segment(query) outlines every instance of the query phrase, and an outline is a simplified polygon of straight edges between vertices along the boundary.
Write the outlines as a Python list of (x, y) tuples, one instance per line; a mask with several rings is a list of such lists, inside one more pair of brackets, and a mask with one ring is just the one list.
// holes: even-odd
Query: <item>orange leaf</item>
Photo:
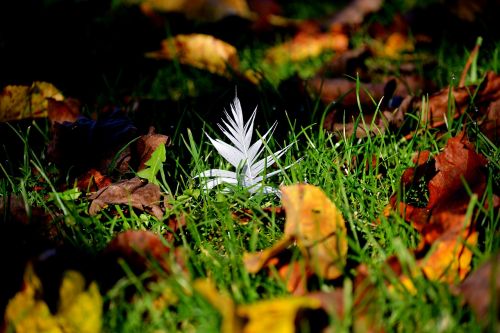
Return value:
[(228, 66), (237, 70), (239, 61), (236, 48), (229, 44), (212, 36), (203, 34), (191, 34), (189, 35), (180, 35), (167, 39), (162, 42), (162, 49), (158, 51), (147, 53), (146, 56), (151, 58), (171, 60), (176, 59), (182, 64), (189, 65), (197, 68), (206, 70), (212, 73), (224, 76), (229, 76)]
[(347, 50), (349, 41), (346, 35), (339, 33), (325, 33), (323, 34), (298, 34), (293, 40), (280, 44), (269, 49), (266, 53), (265, 59), (268, 63), (275, 64), (280, 64), (288, 61), (297, 62), (309, 59), (321, 55), (323, 52), (328, 51), (342, 52)]
[[(345, 264), (347, 251), (347, 243), (345, 222), (341, 214), (335, 206), (320, 189), (312, 185), (300, 184), (282, 188), (283, 198), (283, 206), (286, 212), (286, 219), (284, 237), (272, 247), (258, 253), (244, 253), (244, 265), (249, 272), (254, 273), (273, 263), (271, 259), (275, 258), (290, 245), (295, 242), (305, 257), (307, 268), (326, 279), (334, 279), (342, 275), (342, 269)], [(294, 274), (294, 280), (299, 279)], [(292, 285), (302, 285), (294, 283)]]

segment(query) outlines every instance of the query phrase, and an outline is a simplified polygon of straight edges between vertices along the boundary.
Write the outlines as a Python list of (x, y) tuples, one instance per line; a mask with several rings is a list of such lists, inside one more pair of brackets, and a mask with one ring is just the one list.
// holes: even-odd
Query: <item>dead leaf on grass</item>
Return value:
[(397, 203), (396, 194), (390, 200), (391, 204), (422, 236), (422, 241), (415, 254), (420, 258), (417, 262), (428, 278), (435, 279), (452, 283), (458, 280), (462, 280), (470, 270), (470, 266), (472, 259), (472, 248), (476, 245), (478, 236), (473, 220), (467, 214), (468, 207), (471, 199), (463, 182), (467, 183), (470, 189), (476, 197), (482, 197), (486, 186), (486, 179), (485, 168), (487, 161), (483, 156), (475, 152), (473, 145), (468, 141), (464, 134), (462, 133), (449, 140), (443, 151), (433, 159), (428, 159), (429, 153), (423, 153), (417, 161), (417, 167), (408, 169), (402, 177), (402, 186), (407, 189), (424, 177), (429, 193), (429, 199), (425, 207), (420, 207), (402, 202)]
[(344, 220), (341, 214), (335, 206), (321, 190), (313, 185), (301, 184), (282, 187), (283, 199), (283, 206), (286, 212), (286, 219), (284, 235), (273, 247), (257, 253), (244, 253), (244, 264), (249, 273), (255, 273), (272, 264), (272, 260), (295, 242), (303, 254), (306, 261), (306, 265), (313, 272), (326, 279), (334, 279), (340, 276), (346, 261), (347, 247), (346, 229)]
[(381, 8), (383, 4), (383, 0), (353, 0), (343, 9), (332, 17), (329, 22), (330, 26), (341, 25), (358, 25), (362, 23), (365, 17), (369, 14), (377, 11)]
[(194, 19), (200, 19), (206, 21), (214, 21), (219, 20), (227, 16), (239, 16), (245, 18), (249, 18), (253, 16), (249, 9), (247, 2), (244, 0), (125, 0), (125, 4), (140, 4), (141, 10), (148, 15), (151, 11), (158, 12), (176, 12), (184, 14), (187, 18)]
[(163, 218), (163, 211), (159, 205), (161, 200), (161, 192), (159, 186), (154, 184), (149, 183), (142, 180), (138, 177), (135, 177), (129, 180), (126, 180), (115, 183), (103, 188), (96, 193), (90, 196), (88, 199), (92, 201), (89, 208), (89, 215), (95, 215), (105, 207), (111, 204), (118, 204), (129, 205), (139, 210), (148, 212), (160, 220)]
[[(458, 287), (457, 292), (463, 295), (466, 301), (476, 314), (480, 322), (487, 325), (490, 319), (494, 319), (499, 320), (500, 298), (499, 300), (500, 290), (500, 254), (496, 254), (489, 260), (482, 265), (462, 282), (462, 284)], [(494, 309), (498, 310), (497, 313), (489, 312)], [(488, 315), (493, 314), (493, 318)]]
[[(292, 333), (305, 326), (315, 331), (319, 331), (325, 328), (328, 324), (327, 316), (321, 308), (321, 302), (318, 298), (305, 296), (299, 297), (287, 297), (270, 300), (259, 301), (253, 304), (239, 305), (235, 305), (233, 301), (229, 296), (222, 294), (216, 290), (215, 286), (209, 280), (197, 280), (194, 284), (195, 290), (205, 297), (222, 315), (221, 333), (248, 333), (269, 332)], [(323, 320), (319, 321), (314, 319), (313, 314), (318, 314)]]
[(275, 46), (267, 50), (264, 61), (273, 65), (277, 65), (289, 62), (298, 62), (319, 56), (326, 51), (342, 52), (347, 50), (349, 41), (347, 36), (343, 33), (331, 32), (329, 33), (315, 34), (301, 33), (296, 36), (290, 41)]
[(158, 51), (147, 53), (147, 57), (160, 60), (176, 60), (185, 65), (189, 65), (201, 69), (206, 70), (216, 75), (231, 77), (230, 69), (237, 71), (239, 64), (239, 60), (236, 48), (229, 44), (210, 35), (200, 34), (190, 34), (188, 35), (179, 35), (162, 41), (162, 48)]
[(49, 102), (51, 99), (57, 101), (63, 101), (64, 97), (60, 91), (50, 83), (44, 82), (35, 82), (30, 86), (6, 86), (0, 94), (0, 122), (25, 119), (30, 118), (46, 118), (49, 113)]
[(10, 300), (5, 313), (5, 323), (11, 328), (20, 333), (41, 332), (69, 332), (98, 333), (101, 329), (103, 301), (96, 283), (92, 282), (86, 287), (85, 278), (77, 271), (65, 271), (59, 291), (59, 305), (56, 313), (52, 314), (46, 302), (40, 297), (43, 293), (43, 287), (41, 282), (34, 272), (30, 263), (25, 270), (23, 290), (19, 292)]

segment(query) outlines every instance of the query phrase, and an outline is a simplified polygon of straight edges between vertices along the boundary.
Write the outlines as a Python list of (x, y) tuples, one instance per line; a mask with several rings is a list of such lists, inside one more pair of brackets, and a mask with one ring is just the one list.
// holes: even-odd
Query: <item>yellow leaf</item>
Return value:
[(15, 332), (20, 333), (34, 333), (38, 332), (57, 333), (62, 333), (62, 330), (58, 327), (56, 318), (51, 313), (46, 303), (35, 298), (42, 290), (41, 282), (34, 272), (30, 263), (25, 270), (23, 281), (23, 290), (19, 292), (8, 302), (5, 313), (5, 321), (8, 326), (14, 328)]
[(39, 332), (50, 333), (100, 333), (102, 312), (102, 298), (94, 281), (85, 291), (85, 281), (81, 274), (75, 271), (66, 272), (60, 288), (59, 308), (56, 314), (51, 313), (46, 303), (38, 296), (43, 292), (40, 280), (34, 273), (31, 265), (27, 265), (24, 277), (24, 288), (13, 297), (8, 303), (5, 314), (5, 322), (18, 333), (35, 333)]
[(102, 313), (102, 298), (100, 294), (96, 283), (93, 281), (85, 291), (85, 280), (81, 274), (75, 271), (66, 271), (60, 289), (60, 296), (58, 314), (57, 312), (58, 321), (64, 332), (75, 332), (87, 333), (100, 332)]
[(34, 82), (30, 87), (26, 86), (6, 86), (0, 94), (0, 122), (30, 118), (43, 118), (48, 116), (49, 98), (58, 101), (62, 101), (64, 98), (60, 91), (51, 84), (46, 82)]
[(224, 333), (258, 333), (262, 332), (285, 333), (291, 333), (296, 332), (296, 318), (300, 310), (309, 309), (321, 309), (321, 303), (319, 299), (308, 297), (288, 297), (271, 300), (260, 301), (252, 304), (244, 305), (235, 305), (231, 298), (218, 292), (213, 284), (208, 280), (197, 280), (195, 283), (195, 289), (199, 292), (221, 313), (223, 318), (221, 332)]
[[(336, 207), (318, 187), (306, 184), (299, 184), (282, 188), (282, 200), (286, 213), (286, 220), (283, 238), (270, 248), (257, 253), (245, 253), (243, 260), (246, 269), (251, 273), (255, 273), (268, 266), (277, 255), (284, 251), (287, 247), (295, 242), (304, 255), (309, 269), (325, 279), (334, 279), (340, 276), (346, 261), (347, 249), (347, 242), (345, 222), (341, 214)], [(308, 272), (307, 268), (304, 273)]]
[(333, 279), (341, 275), (343, 266), (345, 265), (347, 250), (347, 242), (345, 222), (341, 214), (336, 207), (322, 191), (317, 187), (307, 184), (298, 184), (282, 188), (283, 197), (282, 201), (286, 212), (285, 236), (291, 236), (296, 240), (299, 247), (310, 260), (315, 272), (326, 279)]
[(161, 50), (148, 53), (145, 56), (156, 59), (165, 59), (170, 60), (177, 59), (180, 63), (209, 71), (209, 72), (223, 76), (229, 76), (228, 65), (236, 71), (239, 61), (236, 48), (229, 44), (212, 36), (203, 34), (192, 34), (188, 35), (178, 35), (163, 41)]
[(296, 332), (296, 317), (300, 310), (307, 309), (319, 309), (321, 306), (320, 300), (307, 297), (288, 297), (279, 299), (261, 301), (253, 304), (245, 305), (241, 305), (237, 307), (237, 316), (245, 319), (246, 324), (241, 332), (248, 333), (272, 332), (275, 333), (292, 333)]

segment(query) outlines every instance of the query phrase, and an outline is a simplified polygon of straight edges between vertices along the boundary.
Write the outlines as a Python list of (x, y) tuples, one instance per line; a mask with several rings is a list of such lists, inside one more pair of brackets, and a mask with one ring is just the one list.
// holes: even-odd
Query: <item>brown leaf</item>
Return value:
[(168, 147), (171, 143), (171, 141), (169, 137), (165, 135), (155, 133), (155, 128), (150, 126), (148, 134), (141, 136), (138, 140), (136, 146), (137, 155), (138, 155), (140, 163), (138, 168), (138, 172), (139, 171), (145, 168), (145, 163), (150, 159), (152, 154), (156, 149), (159, 145), (163, 144)]
[(59, 101), (49, 97), (48, 102), (48, 118), (52, 124), (58, 122), (56, 123), (71, 122), (75, 122), (80, 113), (80, 103), (77, 99), (68, 98), (63, 101)]
[[(462, 282), (458, 289), (458, 291), (464, 296), (465, 300), (474, 311), (482, 324), (487, 324), (489, 320), (495, 318), (498, 322), (500, 305), (498, 296), (500, 293), (500, 254), (496, 254), (489, 260), (482, 265)], [(497, 313), (492, 313), (495, 317), (488, 316), (493, 309), (497, 309)], [(494, 301), (498, 304), (493, 304)]]
[(136, 230), (129, 230), (119, 234), (111, 241), (110, 241), (105, 250), (105, 254), (117, 258), (123, 258), (127, 263), (133, 267), (134, 271), (143, 273), (150, 265), (149, 261), (154, 260), (166, 271), (170, 271), (170, 265), (167, 259), (171, 249), (163, 239), (158, 235), (150, 231)]
[(492, 142), (498, 145), (500, 142), (500, 99), (491, 103), (488, 107), (485, 118), (481, 123), (480, 129)]
[(422, 241), (416, 254), (420, 258), (417, 262), (427, 277), (451, 283), (458, 279), (463, 279), (470, 269), (472, 255), (471, 248), (477, 244), (477, 233), (473, 222), (466, 215), (469, 204), (470, 197), (462, 182), (466, 182), (476, 197), (482, 197), (486, 184), (486, 176), (484, 168), (487, 162), (483, 156), (476, 153), (471, 143), (466, 138), (463, 132), (449, 140), (443, 151), (432, 160), (428, 160), (429, 153), (425, 152), (418, 157), (416, 168), (407, 169), (402, 178), (402, 186), (408, 188), (413, 183), (424, 177), (429, 191), (429, 201), (425, 207), (419, 207), (403, 202), (397, 203), (395, 194), (390, 200), (394, 208), (422, 234)]
[(86, 192), (92, 192), (100, 190), (112, 184), (112, 180), (108, 177), (103, 175), (96, 169), (92, 168), (84, 174), (82, 176), (78, 177), (77, 186), (81, 191)]
[(142, 181), (138, 176), (131, 179), (118, 182), (110, 185), (100, 190), (96, 193), (90, 196), (91, 204), (89, 208), (89, 215), (95, 215), (106, 206), (110, 204), (120, 204), (129, 205), (139, 210), (148, 212), (155, 216), (160, 221), (163, 217), (163, 212), (159, 205), (161, 197), (160, 189), (158, 185), (153, 184)]
[(161, 50), (145, 54), (148, 58), (171, 60), (176, 59), (182, 64), (189, 65), (197, 68), (206, 70), (212, 73), (223, 76), (230, 76), (230, 68), (237, 70), (239, 66), (239, 60), (236, 48), (229, 44), (212, 36), (203, 34), (192, 34), (188, 35), (178, 35), (163, 41)]
[(366, 15), (377, 11), (381, 8), (383, 4), (383, 0), (352, 0), (349, 5), (339, 12), (334, 15), (330, 20), (329, 25), (358, 25), (362, 23)]

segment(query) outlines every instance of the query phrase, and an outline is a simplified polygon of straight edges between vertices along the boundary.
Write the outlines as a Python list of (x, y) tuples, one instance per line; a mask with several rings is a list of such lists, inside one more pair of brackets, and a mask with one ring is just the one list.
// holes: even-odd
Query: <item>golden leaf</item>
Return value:
[(136, 3), (140, 4), (141, 9), (145, 14), (149, 14), (151, 12), (176, 12), (183, 13), (187, 17), (193, 19), (198, 19), (206, 21), (214, 21), (219, 20), (227, 16), (238, 16), (246, 18), (250, 18), (253, 16), (245, 0), (126, 0), (123, 2), (131, 4)]
[(28, 265), (24, 275), (24, 285), (23, 290), (17, 293), (8, 303), (5, 314), (5, 322), (18, 333), (34, 333), (38, 332), (63, 333), (89, 333), (100, 332), (102, 312), (102, 298), (94, 281), (85, 291), (85, 281), (82, 275), (75, 271), (69, 271), (65, 273), (60, 289), (59, 309), (55, 315), (51, 313), (46, 303), (39, 296), (42, 292), (42, 286), (40, 281), (33, 271), (32, 265)]
[(312, 185), (304, 184), (282, 187), (283, 199), (282, 199), (286, 214), (285, 235), (293, 237), (296, 240), (297, 244), (310, 260), (315, 272), (326, 279), (333, 279), (341, 275), (343, 267), (345, 263), (347, 251), (347, 242), (345, 222), (341, 214), (336, 207), (320, 189)]
[(468, 236), (466, 236), (465, 240), (458, 236), (445, 235), (434, 242), (433, 247), (425, 258), (418, 261), (418, 264), (422, 269), (427, 277), (432, 280), (436, 280), (453, 284), (458, 281), (462, 281), (469, 272), (471, 267), (473, 252), (470, 250), (476, 246), (478, 237), (478, 233), (475, 231)]
[(257, 333), (262, 332), (285, 333), (292, 333), (297, 331), (296, 322), (297, 316), (301, 310), (308, 309), (316, 310), (321, 308), (321, 300), (310, 297), (289, 297), (260, 301), (252, 304), (242, 305), (235, 305), (231, 298), (218, 292), (213, 284), (207, 280), (197, 280), (195, 283), (195, 289), (200, 293), (221, 313), (223, 318), (221, 332), (224, 333)]
[(191, 34), (187, 35), (178, 35), (163, 41), (161, 50), (148, 53), (145, 56), (156, 59), (165, 59), (170, 60), (177, 59), (180, 63), (209, 71), (209, 72), (223, 76), (229, 76), (228, 65), (232, 68), (236, 70), (239, 62), (236, 48), (229, 44), (212, 36), (203, 34)]
[(294, 62), (298, 62), (319, 56), (326, 51), (342, 52), (347, 50), (349, 41), (346, 35), (339, 33), (325, 33), (323, 34), (300, 34), (290, 41), (275, 46), (271, 48), (266, 52), (265, 61), (272, 64), (280, 64), (289, 61)]
[(43, 118), (48, 116), (49, 102), (50, 98), (57, 101), (62, 101), (64, 98), (60, 91), (51, 84), (46, 82), (34, 82), (30, 87), (26, 86), (6, 86), (0, 94), (0, 122), (30, 118)]
[(270, 260), (275, 257), (295, 241), (314, 272), (326, 279), (333, 279), (339, 277), (345, 264), (347, 251), (347, 242), (345, 222), (341, 214), (336, 207), (318, 187), (306, 184), (299, 184), (281, 188), (283, 195), (282, 201), (286, 212), (286, 220), (283, 238), (272, 247), (258, 253), (244, 253), (244, 267), (251, 273), (255, 273), (269, 264)]

